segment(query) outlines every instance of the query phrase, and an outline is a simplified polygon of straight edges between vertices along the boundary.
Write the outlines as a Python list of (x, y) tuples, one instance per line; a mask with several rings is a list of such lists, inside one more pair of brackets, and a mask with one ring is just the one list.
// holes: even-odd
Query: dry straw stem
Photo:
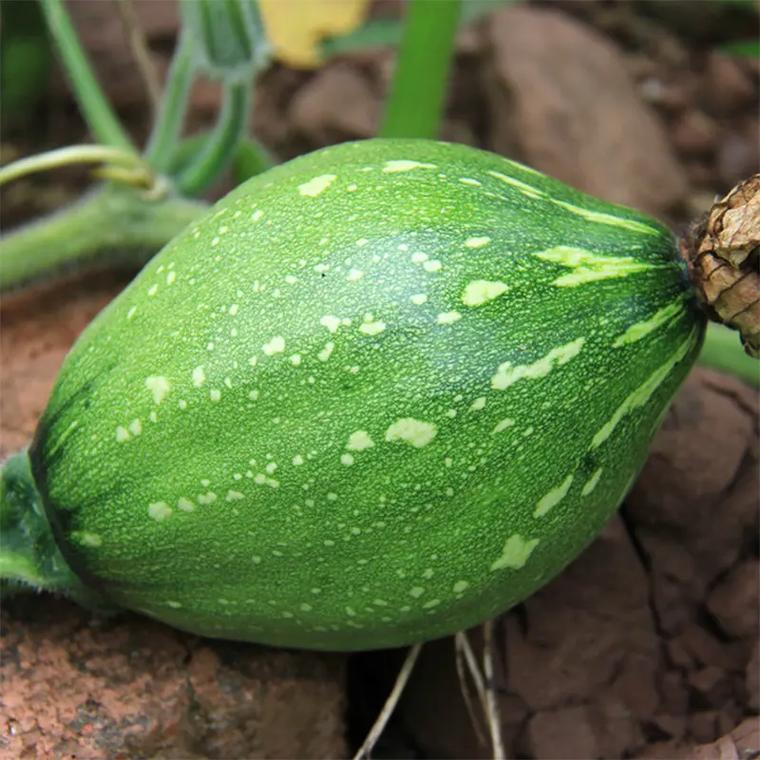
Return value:
[(494, 645), (493, 638), (494, 620), (488, 620), (483, 625), (484, 648), (483, 653), (483, 670), (485, 678), (486, 712), (491, 738), (493, 755), (494, 760), (505, 760), (506, 756), (501, 729), (501, 720), (498, 708), (498, 696), (496, 692), (494, 673)]
[(481, 709), (484, 715), (486, 711), (485, 690), (482, 675), (465, 630), (456, 633), (454, 638), (455, 648), (455, 662), (462, 696), (478, 741), (483, 745), (487, 745), (487, 741), (482, 731), (479, 719), (474, 707), (467, 680), (467, 673), (472, 678), (480, 703)]
[(393, 712), (401, 696), (411, 674), (422, 647), (422, 643), (417, 643), (410, 648), (399, 672), (393, 687), (381, 711), (362, 745), (354, 756), (354, 760), (363, 760), (370, 757), (371, 753)]

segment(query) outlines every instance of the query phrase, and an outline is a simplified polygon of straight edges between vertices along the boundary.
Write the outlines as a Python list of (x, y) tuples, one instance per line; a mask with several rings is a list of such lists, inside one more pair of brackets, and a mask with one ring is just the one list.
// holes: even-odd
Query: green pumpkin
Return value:
[(395, 646), (448, 634), (485, 620), (527, 597), (578, 555), (616, 509), (643, 464), (650, 440), (700, 348), (705, 323), (695, 306), (671, 233), (651, 218), (589, 197), (522, 165), (469, 147), (429, 141), (373, 140), (327, 148), (284, 164), (243, 184), (166, 246), (83, 334), (65, 361), (29, 456), (57, 546), (76, 576), (110, 602), (199, 634), (295, 647), (348, 650)]

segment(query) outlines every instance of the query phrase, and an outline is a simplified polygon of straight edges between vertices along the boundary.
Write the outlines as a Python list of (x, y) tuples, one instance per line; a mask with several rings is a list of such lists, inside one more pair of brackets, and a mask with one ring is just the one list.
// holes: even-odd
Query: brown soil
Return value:
[[(530, 758), (748, 758), (760, 755), (758, 628), (758, 407), (756, 393), (733, 379), (696, 370), (682, 389), (653, 447), (649, 462), (621, 511), (594, 544), (554, 582), (499, 620), (497, 687), (508, 755)], [(461, 33), (443, 136), (506, 153), (602, 197), (648, 210), (680, 228), (758, 165), (758, 64), (721, 54), (719, 44), (742, 35), (725, 3), (636, 2), (534, 3), (503, 10)], [(358, 741), (384, 698), (401, 652), (373, 653), (346, 658), (200, 640), (134, 616), (97, 620), (62, 601), (32, 597), (6, 603), (1, 646), (0, 757), (341, 757)], [(0, 352), (0, 455), (28, 442), (64, 355), (76, 335), (125, 283), (126, 276), (101, 274), (72, 279), (3, 300)], [(297, 72), (275, 65), (261, 77), (253, 123), (258, 137), (282, 158), (331, 142), (373, 135), (393, 62), (389, 52), (377, 49), (335, 59), (317, 72)], [(450, 639), (427, 645), (401, 707), (377, 750), (386, 757), (487, 757), (462, 701)], [(107, 3), (78, 1), (72, 9), (113, 100), (137, 136), (145, 133), (149, 113), (115, 14)], [(25, 153), (81, 140), (85, 134), (59, 75), (55, 76), (43, 106), (5, 132), (3, 151)], [(5, 194), (1, 217), (7, 227), (76, 194), (83, 178), (66, 173), (19, 183)], [(158, 64), (164, 70), (177, 25), (173, 2), (136, 3)], [(215, 87), (207, 83), (194, 91), (193, 125), (208, 124), (218, 99)]]

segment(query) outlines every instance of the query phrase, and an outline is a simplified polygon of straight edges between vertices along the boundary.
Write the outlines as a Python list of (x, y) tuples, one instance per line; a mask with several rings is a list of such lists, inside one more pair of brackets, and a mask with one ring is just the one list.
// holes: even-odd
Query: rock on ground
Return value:
[(558, 10), (534, 7), (520, 4), (493, 15), (488, 22), (488, 37), (492, 50), (492, 62), (485, 72), (491, 116), (490, 148), (507, 156), (515, 152), (527, 163), (593, 195), (654, 213), (663, 213), (683, 200), (686, 193), (686, 178), (668, 142), (665, 131), (652, 110), (642, 100), (626, 71), (625, 57), (610, 40)]

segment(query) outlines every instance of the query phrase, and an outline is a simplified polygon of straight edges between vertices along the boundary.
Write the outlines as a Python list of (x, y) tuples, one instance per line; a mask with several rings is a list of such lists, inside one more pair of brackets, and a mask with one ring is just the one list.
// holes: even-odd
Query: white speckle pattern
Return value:
[(390, 160), (386, 161), (382, 171), (385, 173), (397, 173), (410, 171), (416, 169), (433, 169), (438, 168), (434, 164), (415, 161), (416, 160)]
[(373, 321), (372, 315), (367, 315), (363, 324), (359, 325), (359, 331), (369, 336), (374, 336), (384, 331), (386, 327), (385, 323), (381, 321)]
[(335, 347), (334, 343), (330, 341), (324, 347), (317, 355), (319, 360), (323, 362), (328, 361)]
[(298, 186), (298, 191), (302, 196), (313, 197), (319, 196), (323, 192), (334, 182), (337, 176), (333, 174), (324, 174), (316, 177)]
[(270, 341), (262, 346), (262, 350), (266, 355), (270, 356), (284, 352), (285, 346), (285, 339), (281, 336), (274, 336)]
[(436, 320), (438, 324), (445, 325), (453, 324), (461, 318), (461, 313), (457, 311), (449, 311), (451, 312), (438, 313)]
[(170, 517), (172, 513), (171, 507), (163, 501), (150, 503), (148, 507), (148, 515), (154, 520), (158, 522), (162, 522)]
[(195, 387), (201, 387), (204, 383), (206, 379), (205, 372), (203, 366), (198, 366), (193, 369), (192, 374), (192, 382)]
[(335, 333), (342, 324), (342, 320), (338, 317), (331, 315), (324, 315), (320, 320), (320, 325), (328, 329), (331, 333)]
[(492, 432), (495, 434), (499, 433), (515, 425), (515, 421), (510, 418), (506, 418), (497, 423)]
[(437, 435), (437, 427), (432, 423), (422, 421), (412, 418), (401, 418), (389, 426), (385, 434), (385, 441), (390, 442), (402, 441), (418, 448), (426, 447)]
[(171, 386), (168, 379), (163, 376), (150, 376), (145, 379), (145, 386), (152, 394), (154, 402), (158, 405), (161, 403), (170, 390)]
[(466, 239), (464, 243), (465, 247), (472, 249), (477, 249), (483, 247), (491, 242), (491, 238), (487, 236), (474, 236)]
[(372, 447), (375, 445), (367, 431), (359, 430), (351, 434), (346, 445), (346, 449), (353, 451), (362, 451)]
[(427, 294), (420, 293), (418, 294), (413, 294), (409, 300), (415, 305), (422, 305), (427, 302), (428, 298)]
[(471, 307), (480, 306), (496, 298), (504, 293), (508, 290), (508, 286), (504, 283), (499, 281), (475, 280), (467, 284), (462, 296), (462, 301), (466, 306)]

